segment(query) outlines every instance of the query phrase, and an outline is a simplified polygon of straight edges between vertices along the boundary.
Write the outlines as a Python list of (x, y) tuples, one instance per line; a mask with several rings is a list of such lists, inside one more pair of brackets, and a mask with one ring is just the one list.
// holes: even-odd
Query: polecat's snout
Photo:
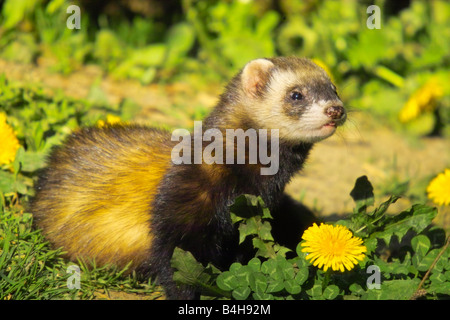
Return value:
[(337, 125), (342, 125), (346, 118), (346, 112), (343, 106), (342, 105), (332, 104), (334, 105), (327, 107), (325, 110), (325, 114), (333, 121), (331, 122)]

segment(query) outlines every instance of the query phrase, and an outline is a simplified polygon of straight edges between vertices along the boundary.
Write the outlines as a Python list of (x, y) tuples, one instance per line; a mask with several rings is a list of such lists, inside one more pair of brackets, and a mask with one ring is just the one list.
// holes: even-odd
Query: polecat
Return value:
[[(170, 132), (134, 125), (113, 125), (100, 128), (94, 127), (82, 129), (70, 135), (64, 145), (54, 150), (49, 159), (48, 167), (39, 179), (32, 206), (35, 222), (54, 246), (63, 247), (70, 259), (93, 257), (98, 265), (112, 263), (122, 267), (132, 261), (131, 269), (147, 276), (156, 276), (164, 287), (167, 298), (195, 298), (195, 288), (177, 287), (172, 280), (173, 272), (170, 261), (174, 248), (178, 246), (191, 252), (201, 262), (211, 262), (220, 268), (229, 265), (236, 255), (236, 233), (230, 220), (229, 207), (237, 196), (244, 194), (260, 195), (272, 211), (285, 207), (284, 187), (294, 173), (300, 170), (313, 144), (332, 135), (346, 119), (346, 112), (334, 86), (325, 71), (307, 59), (293, 56), (251, 60), (230, 82), (215, 108), (203, 123), (203, 133), (212, 128), (226, 137), (227, 129), (255, 130), (259, 146), (278, 156), (278, 169), (272, 174), (262, 174), (260, 169), (268, 166), (258, 157), (251, 159), (251, 146), (244, 145), (244, 162), (236, 161), (241, 145), (231, 147), (224, 143), (225, 149), (222, 155), (210, 150), (209, 156), (230, 161), (173, 163), (173, 151), (180, 141), (173, 141)], [(208, 143), (202, 140), (199, 150), (206, 151)], [(268, 140), (263, 140), (260, 132), (267, 134)], [(192, 138), (192, 154), (196, 141)], [(227, 158), (228, 151), (237, 151)], [(274, 149), (274, 138), (278, 144)]]

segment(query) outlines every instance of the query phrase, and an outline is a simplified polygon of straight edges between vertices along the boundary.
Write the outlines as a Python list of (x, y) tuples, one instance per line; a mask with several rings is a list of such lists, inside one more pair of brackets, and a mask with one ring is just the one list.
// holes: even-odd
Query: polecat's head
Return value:
[(251, 117), (256, 125), (260, 128), (269, 129), (279, 129), (279, 138), (289, 143), (308, 142), (313, 143), (331, 136), (339, 125), (343, 124), (346, 118), (346, 112), (333, 84), (325, 71), (308, 59), (293, 57), (279, 57), (268, 59), (257, 59), (250, 62), (246, 65), (240, 74), (240, 103), (246, 110), (247, 115)]

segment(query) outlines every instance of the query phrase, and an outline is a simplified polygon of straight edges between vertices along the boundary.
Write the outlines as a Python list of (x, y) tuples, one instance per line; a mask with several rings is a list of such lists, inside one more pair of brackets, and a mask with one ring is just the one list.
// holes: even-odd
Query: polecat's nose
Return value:
[(343, 107), (341, 106), (331, 106), (327, 108), (325, 112), (327, 115), (329, 117), (334, 120), (338, 120), (342, 118), (345, 114), (345, 111)]

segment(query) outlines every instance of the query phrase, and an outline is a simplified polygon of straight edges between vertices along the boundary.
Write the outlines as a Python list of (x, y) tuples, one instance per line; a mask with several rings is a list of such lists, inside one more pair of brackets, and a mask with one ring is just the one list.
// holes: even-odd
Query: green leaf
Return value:
[(242, 264), (238, 262), (233, 263), (230, 267), (229, 270), (230, 271), (234, 273), (232, 274), (234, 274), (239, 271), (239, 270), (242, 266)]
[(255, 292), (261, 292), (261, 293), (265, 292), (268, 286), (267, 278), (266, 277), (263, 273), (259, 272), (255, 272), (250, 275), (250, 288)]
[(276, 293), (282, 291), (284, 288), (284, 281), (280, 279), (273, 279), (268, 281), (268, 286), (266, 290), (266, 293)]
[(218, 276), (216, 280), (217, 286), (221, 289), (227, 291), (231, 291), (238, 287), (239, 283), (237, 278), (233, 273), (229, 271), (225, 271)]
[(277, 256), (276, 261), (277, 259), (277, 267), (281, 272), (283, 274), (283, 278), (287, 280), (293, 280), (295, 276), (295, 272), (293, 268), (293, 265), (288, 262), (287, 262), (285, 258), (281, 256)]
[(431, 244), (431, 243), (427, 236), (423, 235), (419, 235), (415, 237), (411, 240), (411, 244), (413, 249), (420, 259), (424, 257), (430, 248)]
[(252, 297), (256, 300), (273, 300), (273, 295), (267, 293), (261, 292), (254, 292), (252, 295)]
[(247, 265), (251, 268), (253, 272), (259, 272), (261, 268), (261, 263), (260, 259), (259, 259), (255, 257), (250, 260)]
[(244, 223), (239, 226), (240, 240), (240, 244), (244, 241), (246, 237), (252, 235), (256, 235), (261, 240), (273, 241), (274, 240), (271, 234), (271, 224), (267, 221), (262, 222), (260, 217), (258, 216), (256, 217), (247, 218), (246, 223)]
[(378, 257), (374, 257), (374, 264), (379, 267), (382, 273), (386, 278), (390, 278), (393, 273), (395, 275), (400, 274), (407, 275), (409, 272), (409, 268), (411, 263), (410, 259), (410, 255), (408, 252), (404, 259), (402, 263), (398, 259), (394, 259), (390, 262), (385, 261)]
[(378, 218), (386, 213), (386, 212), (390, 206), (391, 205), (395, 203), (401, 197), (394, 195), (393, 196), (389, 196), (391, 197), (386, 201), (384, 202), (375, 209), (372, 214), (375, 217), (373, 218)]
[(357, 295), (362, 295), (366, 292), (365, 291), (362, 287), (362, 286), (356, 283), (352, 283), (349, 287), (349, 290), (353, 293)]
[[(262, 199), (253, 195), (244, 194), (237, 197), (234, 202), (230, 207), (230, 212), (232, 213), (233, 223), (235, 223), (245, 218), (250, 218), (256, 216), (261, 216), (263, 213), (268, 214), (262, 209), (266, 208), (266, 207)], [(271, 218), (269, 212), (269, 216), (264, 216), (264, 218)], [(233, 219), (233, 214), (235, 216)]]
[(252, 269), (247, 265), (245, 265), (240, 268), (236, 270), (233, 272), (234, 274), (238, 280), (240, 285), (243, 286), (247, 286), (250, 284), (250, 280), (252, 272)]
[(420, 271), (427, 271), (431, 266), (434, 261), (438, 255), (441, 249), (433, 249), (435, 250), (431, 250), (422, 260), (419, 256), (414, 256), (412, 261), (413, 261), (414, 266)]
[(190, 252), (183, 250), (177, 247), (174, 251), (171, 261), (171, 266), (176, 270), (173, 277), (174, 281), (179, 282), (190, 285), (194, 285), (198, 284), (198, 279), (205, 269), (194, 257)]
[(304, 247), (302, 245), (303, 242), (304, 244), (304, 240), (300, 241), (296, 247), (296, 252), (297, 256), (304, 259), (299, 259), (302, 261), (297, 263), (301, 263), (301, 265), (303, 265), (305, 261), (304, 257), (306, 256), (306, 253), (305, 253), (301, 251)]
[(450, 283), (449, 281), (445, 282), (444, 283), (435, 281), (436, 282), (432, 282), (428, 290), (436, 294), (440, 294), (449, 295), (450, 297)]
[(263, 219), (273, 219), (272, 215), (271, 215), (270, 211), (265, 205), (262, 199), (259, 197), (258, 199), (259, 201), (262, 213), (262, 215), (261, 215)]
[[(223, 279), (219, 280), (225, 289), (221, 289), (217, 284), (216, 277), (222, 275), (218, 269), (211, 265), (207, 265), (206, 267), (196, 261), (192, 254), (179, 248), (175, 248), (171, 261), (171, 265), (175, 270), (173, 278), (175, 282), (188, 285), (193, 286), (201, 290), (202, 294), (209, 296), (230, 298), (229, 289), (226, 285), (230, 285), (229, 279)], [(221, 277), (228, 277), (227, 273)]]
[(248, 236), (257, 234), (257, 228), (256, 223), (254, 218), (250, 218), (246, 220), (246, 223), (243, 223), (239, 225), (239, 244), (243, 243), (247, 237)]
[(437, 272), (436, 274), (436, 272), (432, 274), (429, 279), (433, 282), (438, 284), (442, 284), (447, 281), (446, 275), (443, 273)]
[(269, 222), (268, 221), (264, 221), (261, 225), (261, 222), (257, 233), (259, 237), (263, 240), (270, 241), (274, 241), (274, 239), (271, 234), (271, 230), (272, 228)]
[(274, 243), (273, 248), (277, 255), (284, 257), (285, 257), (288, 252), (292, 252), (292, 250), (286, 247), (276, 244), (275, 245)]
[(305, 267), (301, 268), (301, 270), (300, 268), (295, 277), (295, 281), (300, 285), (301, 285), (308, 279), (309, 273), (309, 269)]
[(247, 299), (251, 292), (251, 290), (249, 286), (239, 286), (239, 287), (233, 290), (232, 295), (234, 299), (239, 300), (243, 300)]
[(22, 194), (29, 194), (29, 190), (32, 190), (32, 182), (31, 178), (21, 175), (17, 175), (17, 178), (13, 173), (9, 172), (0, 170), (0, 193), (18, 192)]
[(23, 157), (22, 166), (22, 171), (27, 172), (33, 172), (39, 169), (41, 169), (45, 167), (46, 163), (46, 158), (47, 154), (43, 152), (38, 152), (26, 151)]
[(274, 259), (271, 259), (264, 261), (261, 266), (261, 272), (272, 277), (273, 278), (272, 274), (273, 275), (277, 271), (276, 266), (276, 262)]
[(266, 258), (272, 258), (276, 255), (275, 251), (273, 247), (273, 243), (271, 242), (264, 241), (259, 238), (255, 237), (252, 241), (254, 249), (258, 249), (258, 250), (255, 255), (260, 256)]
[(315, 283), (312, 288), (307, 291), (308, 295), (315, 299), (323, 299), (322, 294), (322, 285), (320, 284)]
[(301, 287), (294, 279), (284, 280), (284, 287), (288, 293), (295, 295), (296, 294), (300, 293), (301, 289)]
[(384, 230), (372, 233), (369, 238), (369, 241), (373, 240), (377, 238), (382, 239), (389, 245), (392, 235), (397, 235), (400, 241), (408, 230), (412, 229), (418, 233), (421, 233), (424, 229), (430, 225), (437, 213), (437, 209), (423, 204), (415, 204), (412, 208), (393, 217), (386, 218), (384, 225)]
[(20, 171), (23, 164), (24, 155), (25, 151), (23, 147), (21, 146), (17, 151), (13, 164), (14, 175), (16, 179)]
[(15, 179), (14, 178), (14, 174), (10, 172), (0, 170), (0, 192), (5, 193), (7, 193), (15, 191), (13, 187)]
[[(433, 269), (433, 271), (444, 273), (446, 269), (450, 269), (450, 260), (448, 256), (444, 253), (439, 259), (436, 263)], [(449, 251), (448, 247), (446, 251), (449, 252), (450, 250)]]
[(339, 294), (340, 290), (338, 286), (334, 285), (331, 285), (326, 287), (323, 293), (323, 297), (328, 300), (331, 300), (336, 298)]
[(368, 290), (367, 299), (372, 300), (408, 300), (413, 294), (416, 290), (420, 282), (420, 279), (414, 278), (415, 279), (395, 280), (382, 281), (380, 289), (376, 289)]

